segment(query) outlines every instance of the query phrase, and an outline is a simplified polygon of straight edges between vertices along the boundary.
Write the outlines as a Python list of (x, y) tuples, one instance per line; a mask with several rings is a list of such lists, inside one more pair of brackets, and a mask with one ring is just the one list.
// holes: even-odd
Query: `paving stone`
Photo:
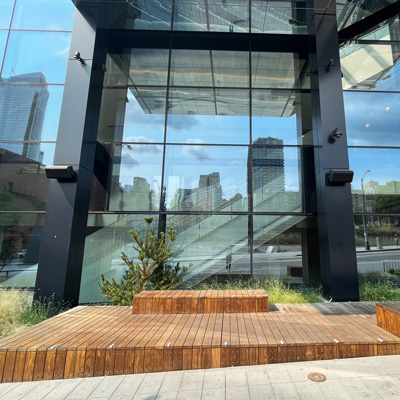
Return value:
[(246, 369), (242, 367), (235, 367), (233, 368), (228, 368), (225, 370), (226, 380), (226, 387), (230, 387), (247, 386), (248, 384), (246, 372)]
[(72, 392), (66, 397), (66, 400), (70, 400), (87, 399), (90, 395), (96, 388), (105, 378), (106, 377), (93, 377), (89, 378), (86, 378), (82, 379)]
[(1, 383), (0, 386), (0, 397), (4, 395), (11, 390), (15, 388), (22, 383)]
[(275, 396), (272, 387), (272, 385), (268, 384), (266, 385), (259, 385), (249, 386), (250, 398), (252, 400), (275, 400)]
[(143, 380), (146, 375), (144, 374), (131, 374), (133, 375), (128, 375), (124, 376), (121, 382), (113, 394), (113, 399), (116, 397), (122, 397), (127, 396), (132, 398), (136, 393)]
[(183, 390), (185, 391), (181, 391), (178, 395), (178, 400), (201, 400), (202, 390)]
[(201, 400), (225, 400), (225, 388), (216, 388), (212, 389), (203, 389), (202, 394)]
[[(178, 396), (178, 392), (176, 391), (174, 392), (163, 392), (158, 394), (156, 400), (176, 400)], [(115, 398), (111, 399), (114, 400), (114, 399)]]
[(251, 367), (247, 367), (246, 370), (247, 377), (248, 383), (249, 386), (270, 384), (268, 383), (270, 383), (267, 366), (263, 365), (261, 366)]
[(139, 395), (144, 394), (152, 394), (157, 395), (165, 377), (166, 373), (164, 372), (157, 372), (159, 373), (154, 373), (146, 374), (140, 385), (140, 386), (137, 391), (138, 396)]
[(287, 382), (283, 383), (271, 383), (272, 387), (276, 400), (299, 400), (300, 398), (295, 387), (293, 383)]
[(231, 387), (227, 386), (226, 389), (226, 399), (229, 400), (250, 400), (249, 390), (248, 386)]
[(39, 382), (25, 382), (23, 383), (15, 386), (12, 390), (8, 391), (5, 395), (0, 398), (3, 400), (15, 400), (23, 398), (23, 397), (31, 391), (37, 386), (39, 385)]
[(182, 371), (177, 371), (175, 372), (168, 372), (165, 377), (159, 391), (160, 393), (167, 392), (178, 392), (180, 388), (184, 374), (184, 372)]
[(326, 381), (319, 383), (319, 389), (323, 392), (326, 399), (329, 400), (351, 400), (352, 398), (346, 391), (343, 387), (341, 383), (341, 380), (335, 379), (327, 379)]
[(203, 390), (210, 389), (212, 389), (225, 388), (226, 382), (226, 370), (224, 369), (212, 369), (206, 371), (204, 377)]
[(350, 378), (341, 380), (341, 383), (346, 391), (352, 398), (357, 399), (367, 397), (374, 399), (382, 399), (377, 392), (371, 389), (366, 385), (363, 382), (361, 378)]
[(45, 396), (42, 400), (62, 400), (66, 398), (78, 385), (83, 379), (82, 378), (78, 379), (57, 380), (58, 383), (59, 381), (59, 385)]
[(103, 381), (96, 387), (94, 391), (90, 394), (89, 399), (104, 398), (109, 398), (116, 390), (122, 381), (124, 377), (119, 375), (120, 376), (111, 376), (105, 377)]
[(41, 400), (45, 397), (56, 388), (60, 383), (60, 381), (45, 381), (38, 385), (36, 387), (23, 397), (23, 399), (36, 400)]
[[(380, 397), (384, 399), (400, 399), (400, 388), (396, 386), (396, 383), (389, 378), (391, 377), (382, 377), (376, 376), (374, 377), (362, 378), (362, 382), (368, 387), (376, 392), (378, 392)], [(400, 368), (400, 366), (397, 367)]]
[(294, 382), (294, 385), (297, 391), (299, 397), (303, 400), (325, 400), (325, 396), (323, 392), (320, 388), (319, 386), (320, 382), (305, 381), (301, 381), (303, 382)]
[(295, 382), (306, 381), (308, 380), (308, 376), (312, 369), (312, 372), (318, 372), (318, 370), (314, 371), (313, 367), (311, 364), (309, 369), (305, 363), (289, 363), (285, 365), (286, 369), (288, 372), (292, 381)]
[(279, 383), (292, 382), (292, 379), (285, 365), (272, 365), (268, 367), (268, 372), (269, 380), (272, 384)]
[(184, 391), (189, 390), (193, 391), (198, 390), (202, 390), (203, 386), (204, 376), (205, 375), (204, 371), (186, 371), (183, 378), (181, 386), (181, 390)]

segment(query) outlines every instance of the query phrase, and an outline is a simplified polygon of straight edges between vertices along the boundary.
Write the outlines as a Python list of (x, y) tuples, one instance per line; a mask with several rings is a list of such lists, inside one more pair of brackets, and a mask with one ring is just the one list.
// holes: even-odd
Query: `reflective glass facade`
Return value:
[(46, 165), (52, 165), (60, 115), (74, 11), (75, 7), (69, 0), (54, 1), (48, 0), (4, 0), (0, 5), (0, 192), (0, 283), (9, 286), (34, 288), (35, 284), (39, 253), (49, 188), (49, 181), (46, 177), (44, 169)]
[[(190, 268), (184, 283), (187, 287), (214, 275), (281, 276), (290, 281), (303, 282), (302, 278), (289, 276), (291, 267), (303, 268), (305, 282), (318, 281), (322, 276), (311, 278), (312, 271), (321, 267), (324, 254), (332, 254), (331, 244), (341, 240), (322, 233), (325, 228), (323, 202), (329, 195), (329, 183), (318, 181), (319, 170), (346, 169), (347, 154), (354, 177), (337, 215), (352, 201), (359, 272), (382, 270), (383, 263), (360, 251), (389, 249), (386, 256), (395, 262), (394, 235), (400, 233), (400, 177), (396, 176), (400, 157), (400, 74), (399, 70), (400, 26), (396, 15), (350, 40), (341, 39), (340, 33), (395, 2), (370, 2), (336, 1), (336, 16), (339, 39), (333, 44), (341, 59), (319, 71), (313, 67), (319, 48), (309, 44), (313, 34), (309, 16), (327, 13), (303, 1), (194, 0), (181, 2), (171, 0), (99, 1), (63, 0), (5, 0), (0, 3), (0, 228), (1, 256), (0, 279), (8, 286), (34, 287), (45, 215), (49, 233), (58, 204), (62, 213), (82, 218), (79, 228), (71, 228), (71, 238), (64, 247), (55, 242), (58, 252), (76, 260), (75, 282), (81, 277), (80, 303), (104, 301), (97, 287), (101, 275), (119, 280), (126, 265), (119, 259), (122, 250), (134, 258), (129, 229), (145, 230), (144, 215), (154, 216), (153, 228), (157, 233), (173, 227), (177, 233), (174, 261)], [(329, 108), (334, 116), (342, 101), (323, 93), (322, 73), (329, 74), (330, 68), (342, 74), (345, 125), (334, 119), (324, 126), (318, 119), (329, 120)], [(44, 167), (51, 164), (73, 165), (78, 174), (78, 186), (47, 180)], [(333, 153), (345, 142), (345, 157), (335, 155), (338, 160), (318, 164), (318, 155), (327, 146), (325, 137), (336, 127), (344, 132), (343, 138), (328, 142)], [(98, 32), (90, 54), (91, 38), (83, 20), (96, 21)], [(86, 96), (88, 100), (75, 115), (68, 114), (68, 108)], [(77, 200), (72, 197), (66, 210), (55, 199), (62, 194), (66, 198), (76, 191)], [(75, 144), (76, 154), (67, 142), (81, 129), (84, 134)], [(76, 5), (82, 16), (71, 29)], [(73, 59), (74, 51), (81, 51), (85, 64)], [(53, 244), (48, 238), (43, 247), (49, 252)], [(81, 35), (70, 50), (70, 40)], [(328, 62), (334, 51), (324, 55)]]

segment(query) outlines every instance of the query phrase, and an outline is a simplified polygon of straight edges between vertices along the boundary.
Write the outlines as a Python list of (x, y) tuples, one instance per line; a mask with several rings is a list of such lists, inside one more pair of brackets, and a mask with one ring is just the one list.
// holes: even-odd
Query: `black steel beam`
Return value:
[(379, 24), (389, 19), (390, 18), (400, 14), (400, 1), (398, 1), (384, 8), (361, 20), (339, 31), (338, 35), (340, 43), (350, 40), (356, 40), (362, 35), (378, 25)]
[(110, 30), (105, 30), (109, 38), (110, 48), (110, 53), (122, 53), (133, 48), (164, 48), (169, 49), (170, 47), (178, 49), (213, 50), (225, 50), (248, 51), (251, 45), (251, 51), (299, 53), (306, 59), (309, 48), (309, 43), (307, 35), (264, 34), (210, 32), (192, 32), (170, 31), (147, 31), (120, 29), (112, 29)]

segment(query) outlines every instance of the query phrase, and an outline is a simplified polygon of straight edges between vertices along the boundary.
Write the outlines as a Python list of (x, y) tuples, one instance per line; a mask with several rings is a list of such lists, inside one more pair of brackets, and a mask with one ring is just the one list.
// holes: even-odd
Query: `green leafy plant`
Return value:
[(145, 217), (146, 225), (146, 231), (144, 239), (140, 236), (139, 230), (131, 230), (130, 233), (134, 242), (134, 248), (137, 252), (140, 263), (134, 264), (133, 260), (130, 260), (123, 251), (120, 256), (129, 268), (118, 283), (114, 278), (110, 281), (102, 275), (102, 282), (98, 282), (101, 293), (108, 298), (114, 303), (120, 305), (131, 305), (132, 301), (134, 295), (146, 289), (150, 282), (153, 284), (152, 289), (174, 289), (183, 279), (183, 277), (187, 270), (185, 267), (181, 268), (178, 263), (174, 268), (172, 265), (164, 264), (173, 254), (171, 250), (172, 245), (176, 238), (176, 231), (172, 228), (168, 231), (166, 236), (162, 232), (158, 238), (150, 228), (150, 226), (153, 221), (153, 217)]

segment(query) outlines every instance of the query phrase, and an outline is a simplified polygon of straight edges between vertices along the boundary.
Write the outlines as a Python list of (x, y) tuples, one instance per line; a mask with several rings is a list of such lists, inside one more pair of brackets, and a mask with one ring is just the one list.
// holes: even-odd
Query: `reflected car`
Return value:
[(22, 258), (26, 256), (27, 251), (26, 249), (22, 249), (15, 253), (15, 257), (18, 258)]

